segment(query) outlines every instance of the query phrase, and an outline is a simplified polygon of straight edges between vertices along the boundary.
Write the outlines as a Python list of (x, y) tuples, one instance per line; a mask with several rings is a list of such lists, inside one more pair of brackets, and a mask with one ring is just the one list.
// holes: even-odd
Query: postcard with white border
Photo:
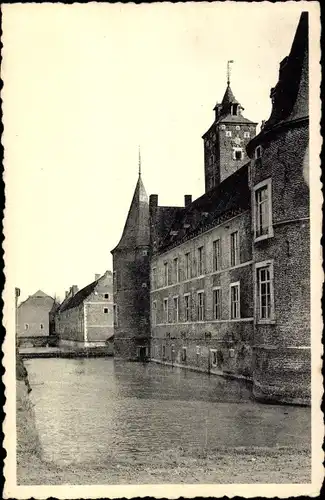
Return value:
[(4, 373), (5, 396), (4, 447), (6, 451), (4, 497), (21, 499), (128, 498), (149, 496), (157, 498), (230, 497), (263, 497), (318, 496), (324, 477), (322, 442), (325, 434), (320, 406), (323, 392), (321, 295), (323, 279), (321, 239), (322, 222), (320, 105), (320, 11), (318, 2), (226, 2), (140, 3), (46, 3), (2, 4), (2, 106), (5, 204), (4, 211)]

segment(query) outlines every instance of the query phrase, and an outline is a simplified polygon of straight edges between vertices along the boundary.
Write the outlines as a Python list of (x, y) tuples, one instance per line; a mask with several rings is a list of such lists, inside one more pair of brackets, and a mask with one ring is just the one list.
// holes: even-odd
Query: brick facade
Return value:
[(93, 346), (104, 345), (114, 335), (113, 320), (113, 290), (112, 273), (108, 271), (101, 277), (83, 289), (75, 293), (70, 294), (57, 311), (55, 315), (55, 322), (56, 332), (60, 339), (61, 344), (85, 346)]

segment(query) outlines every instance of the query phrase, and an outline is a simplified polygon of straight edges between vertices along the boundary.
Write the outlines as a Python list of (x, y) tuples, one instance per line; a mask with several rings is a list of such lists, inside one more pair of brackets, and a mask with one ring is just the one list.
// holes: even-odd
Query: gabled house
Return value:
[(39, 289), (36, 293), (30, 296), (18, 306), (17, 315), (17, 329), (18, 345), (21, 346), (27, 345), (38, 346), (44, 346), (48, 344), (49, 334), (49, 314), (53, 306), (54, 299)]
[(55, 313), (55, 330), (61, 345), (73, 345), (82, 347), (86, 347), (106, 345), (113, 336), (113, 292), (112, 273), (108, 270), (103, 276), (95, 275), (95, 280), (84, 288), (80, 290), (75, 285), (71, 287), (64, 300)]

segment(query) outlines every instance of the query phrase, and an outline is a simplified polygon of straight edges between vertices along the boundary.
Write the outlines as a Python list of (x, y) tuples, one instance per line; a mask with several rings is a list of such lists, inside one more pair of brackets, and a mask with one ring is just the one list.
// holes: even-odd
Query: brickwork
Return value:
[(84, 345), (103, 345), (114, 334), (113, 323), (113, 281), (111, 272), (107, 272), (95, 282), (77, 293), (84, 294), (75, 306), (61, 309), (59, 309), (55, 316), (55, 320), (56, 330), (60, 338), (62, 343), (76, 343)]
[[(151, 266), (151, 276), (155, 275), (157, 279), (156, 287), (151, 283), (151, 317), (152, 347), (151, 354), (154, 359), (168, 362), (172, 361), (171, 346), (174, 345), (174, 361), (181, 365), (194, 367), (203, 371), (231, 373), (240, 376), (250, 376), (253, 328), (253, 296), (251, 250), (251, 224), (250, 213), (246, 212), (225, 222), (219, 226), (161, 255), (153, 256)], [(240, 282), (240, 318), (230, 321), (230, 284)], [(231, 267), (230, 244), (230, 234), (237, 231), (239, 235), (238, 253), (239, 257), (237, 265)], [(198, 295), (199, 291), (205, 291), (204, 321), (198, 321)], [(221, 249), (218, 270), (214, 271), (213, 244), (217, 239), (221, 241)], [(204, 275), (198, 278), (198, 257), (197, 250), (200, 246), (204, 248)], [(220, 307), (219, 318), (216, 320), (213, 294), (215, 286), (220, 288)], [(210, 366), (211, 350), (218, 350), (219, 361), (218, 365)], [(189, 252), (191, 256), (190, 271), (192, 278), (187, 279), (185, 257)], [(168, 263), (170, 285), (164, 287), (165, 263)], [(173, 265), (176, 257), (179, 264), (179, 281), (177, 282)], [(181, 355), (183, 347), (187, 347), (187, 361), (184, 365)], [(178, 297), (178, 321), (175, 316), (174, 297)], [(164, 307), (164, 299), (168, 299), (168, 324)], [(189, 295), (189, 314), (186, 307), (184, 295)], [(196, 351), (199, 346), (201, 355), (197, 356)], [(166, 357), (162, 356), (165, 345)]]
[(138, 359), (138, 353), (137, 346), (149, 346), (150, 329), (149, 320), (149, 246), (136, 249), (130, 249), (130, 251), (119, 251), (114, 253), (113, 258), (113, 268), (115, 272), (114, 297), (114, 302), (117, 306), (117, 315), (114, 327), (114, 354), (116, 358), (122, 358), (128, 360), (134, 360)]
[(274, 272), (273, 282), (275, 318), (268, 324), (262, 324), (256, 321), (254, 335), (255, 340), (254, 393), (258, 398), (280, 400), (284, 402), (308, 403), (310, 399), (310, 309), (309, 196), (308, 174), (308, 123), (283, 130), (261, 142), (263, 154), (259, 162), (252, 161), (251, 175), (252, 187), (266, 178), (272, 179), (272, 210), (273, 236), (253, 243), (253, 256), (256, 263), (269, 260), (273, 260)]

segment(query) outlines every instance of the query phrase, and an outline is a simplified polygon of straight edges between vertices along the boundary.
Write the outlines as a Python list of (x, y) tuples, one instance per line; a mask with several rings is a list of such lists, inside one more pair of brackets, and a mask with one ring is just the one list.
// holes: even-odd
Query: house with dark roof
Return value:
[(310, 398), (310, 311), (308, 141), (308, 13), (302, 13), (290, 53), (280, 64), (279, 82), (271, 92), (272, 110), (260, 133), (256, 136), (256, 123), (243, 116), (243, 108), (231, 89), (229, 74), (224, 97), (214, 108), (214, 121), (204, 136), (205, 193), (193, 202), (190, 195), (185, 195), (183, 208), (159, 206), (157, 194), (147, 197), (140, 175), (120, 243), (113, 251), (114, 301), (119, 326), (115, 331), (114, 347), (119, 357), (131, 360), (149, 358), (153, 361), (225, 376), (244, 378), (252, 383), (254, 396), (262, 400), (307, 404)]
[(54, 299), (40, 290), (39, 290), (18, 305), (17, 314), (17, 340), (19, 346), (45, 346), (48, 344), (49, 336), (49, 314), (53, 306)]
[(62, 303), (55, 311), (55, 331), (58, 336), (61, 345), (67, 345), (85, 347), (92, 347), (105, 345), (112, 340), (114, 332), (113, 327), (113, 281), (111, 271), (107, 271), (103, 276), (95, 275), (95, 280), (79, 291), (77, 286), (73, 284)]

